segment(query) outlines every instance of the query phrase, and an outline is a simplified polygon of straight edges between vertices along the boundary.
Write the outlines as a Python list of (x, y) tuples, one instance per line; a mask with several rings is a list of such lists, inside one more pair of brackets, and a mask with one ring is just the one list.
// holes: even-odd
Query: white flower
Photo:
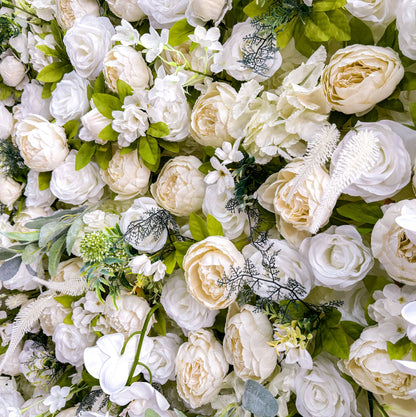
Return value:
[(153, 281), (160, 281), (164, 277), (166, 269), (166, 265), (161, 261), (159, 260), (153, 263), (152, 264), (150, 260), (147, 256), (143, 254), (132, 258), (128, 265), (131, 269), (132, 273), (147, 276), (153, 276)]
[(189, 334), (188, 342), (181, 345), (176, 359), (177, 385), (177, 389), (180, 397), (188, 403), (193, 408), (209, 403), (217, 395), (220, 390), (222, 382), (226, 375), (229, 367), (223, 352), (222, 346), (215, 338), (213, 333), (202, 329)]
[(204, 175), (198, 169), (201, 164), (200, 160), (194, 156), (178, 156), (171, 159), (164, 165), (158, 176), (156, 182), (151, 185), (151, 192), (157, 203), (172, 214), (179, 216), (188, 216), (192, 212), (197, 211), (201, 208), (205, 192)]
[(56, 0), (56, 4), (57, 8), (56, 18), (60, 26), (65, 30), (71, 28), (74, 24), (76, 19), (79, 19), (86, 15), (100, 16), (99, 5), (96, 0)]
[(50, 395), (42, 403), (49, 407), (49, 412), (54, 413), (64, 407), (70, 392), (70, 388), (66, 386), (62, 387), (56, 386), (51, 387)]
[(35, 70), (39, 72), (41, 70), (46, 66), (54, 62), (53, 57), (45, 55), (37, 46), (44, 45), (51, 48), (55, 48), (56, 44), (52, 34), (48, 34), (42, 38), (38, 35), (30, 32), (27, 35), (27, 50), (29, 53), (30, 58), (30, 62)]
[[(211, 157), (210, 162), (214, 170), (209, 172), (204, 178), (204, 182), (209, 185), (215, 184), (218, 191), (221, 193), (234, 189), (235, 185), (234, 180), (231, 174), (227, 168), (224, 163), (220, 163), (216, 157)], [(207, 192), (206, 193), (206, 198), (209, 198)]]
[(71, 308), (66, 308), (61, 304), (54, 300), (51, 300), (51, 305), (50, 305), (43, 309), (41, 315), (39, 319), (41, 328), (44, 334), (48, 336), (52, 336), (57, 326), (63, 322), (66, 316), (71, 313)]
[(162, 417), (170, 417), (171, 415), (168, 411), (170, 406), (165, 397), (148, 383), (146, 382), (134, 382), (132, 385), (112, 394), (110, 398), (111, 401), (119, 405), (125, 405), (129, 404), (126, 409), (128, 413), (129, 417), (145, 417), (146, 410), (150, 409)]
[(147, 49), (146, 56), (146, 61), (150, 63), (154, 61), (159, 54), (164, 50), (164, 45), (168, 43), (169, 31), (166, 29), (162, 29), (160, 36), (151, 25), (149, 29), (150, 33), (143, 34), (140, 38), (140, 43)]
[[(112, 394), (124, 388), (128, 379), (129, 374), (134, 361), (138, 342), (138, 336), (133, 336), (126, 345), (123, 354), (122, 350), (125, 343), (125, 339), (123, 335), (118, 333), (103, 336), (96, 341), (96, 346), (87, 348), (83, 351), (85, 367), (88, 372), (95, 378), (99, 379), (102, 390), (107, 394)], [(139, 368), (137, 368), (133, 375), (138, 375)]]
[(415, 32), (416, 22), (416, 0), (400, 0), (394, 9), (396, 16), (397, 21), (396, 22), (398, 31), (399, 31), (398, 37), (399, 45), (401, 52), (406, 56), (412, 59), (416, 59), (416, 36)]
[(352, 15), (362, 20), (377, 23), (381, 23), (386, 27), (395, 17), (395, 13), (398, 7), (400, 7), (401, 1), (395, 0), (347, 0), (345, 7)]
[[(0, 379), (0, 417), (11, 417), (14, 415), (9, 411), (12, 409), (17, 410), (21, 407), (24, 402), (22, 395), (18, 392), (15, 380), (5, 376), (1, 376)], [(19, 414), (15, 414), (15, 416), (19, 416)]]
[(23, 63), (17, 59), (14, 55), (6, 55), (0, 62), (0, 75), (4, 84), (11, 87), (15, 87), (19, 89), (23, 89), (23, 85), (19, 88), (21, 83), (25, 80), (28, 81), (28, 79), (26, 76), (26, 69)]
[(233, 145), (229, 142), (223, 142), (221, 148), (218, 147), (215, 151), (215, 155), (221, 160), (224, 165), (227, 165), (232, 163), (241, 161), (244, 157), (242, 152), (238, 150), (241, 140), (242, 139), (237, 139)]
[(139, 6), (147, 16), (149, 19), (151, 26), (156, 29), (169, 28), (176, 22), (184, 18), (185, 11), (188, 4), (188, 0), (178, 0), (174, 1), (170, 0), (153, 0), (151, 3), (147, 0), (136, 0)]
[(269, 321), (265, 315), (258, 311), (256, 312), (254, 307), (249, 305), (244, 305), (236, 314), (232, 314), (232, 307), (230, 307), (225, 327), (225, 334), (223, 342), (224, 353), (227, 360), (230, 364), (234, 366), (234, 370), (239, 377), (245, 380), (249, 379), (261, 382), (270, 376), (277, 364), (277, 355), (275, 349), (268, 344), (272, 339), (273, 329)]
[(134, 46), (138, 44), (140, 35), (136, 29), (135, 30), (131, 24), (127, 20), (123, 19), (121, 21), (121, 25), (115, 27), (115, 35), (112, 36), (112, 41), (114, 42), (119, 41), (122, 45), (129, 46)]
[(195, 26), (199, 25), (203, 26), (207, 22), (212, 20), (216, 27), (223, 18), (226, 12), (231, 9), (232, 5), (232, 0), (189, 0), (189, 3), (185, 13), (185, 16), (187, 20), (191, 25)]
[[(131, 223), (139, 220), (144, 221), (153, 213), (161, 209), (153, 199), (148, 197), (142, 197), (135, 200), (132, 206), (124, 213), (122, 215), (120, 223), (120, 228), (124, 235), (128, 231)], [(152, 233), (140, 240), (136, 238), (134, 242), (130, 242), (134, 248), (140, 251), (148, 253), (158, 252), (165, 244), (167, 239), (167, 231), (165, 227), (162, 232), (157, 236)]]
[(21, 195), (24, 187), (24, 185), (17, 182), (10, 177), (5, 176), (0, 171), (0, 202), (5, 205), (10, 209), (12, 209), (13, 205), (16, 201)]
[(296, 407), (299, 413), (304, 417), (359, 417), (362, 415), (358, 413), (354, 392), (351, 385), (344, 379), (343, 379), (334, 366), (329, 360), (320, 356), (314, 360), (314, 365), (312, 369), (308, 371), (301, 370), (298, 374), (295, 381), (296, 399)]
[(2, 102), (0, 102), (0, 118), (2, 122), (0, 126), (0, 139), (6, 139), (11, 135), (13, 127), (13, 117), (12, 115)]
[(136, 0), (107, 0), (107, 3), (111, 11), (117, 16), (127, 21), (132, 22), (138, 21), (144, 17), (144, 13), (138, 5)]
[(405, 305), (401, 311), (402, 316), (408, 324), (407, 329), (407, 337), (414, 343), (416, 343), (416, 316), (415, 312), (416, 306), (416, 301), (413, 301)]
[(309, 238), (304, 239), (299, 249), (308, 261), (314, 274), (316, 285), (320, 285), (337, 290), (347, 290), (352, 288), (356, 283), (364, 278), (373, 266), (374, 262), (370, 249), (363, 244), (361, 236), (354, 226), (347, 225), (337, 227), (332, 226), (324, 232)]
[(48, 120), (52, 119), (49, 109), (51, 98), (43, 99), (42, 94), (43, 87), (35, 80), (31, 80), (31, 82), (26, 85), (23, 90), (20, 107), (22, 118), (26, 118), (30, 113), (36, 114), (41, 116)]
[(98, 201), (102, 197), (105, 184), (101, 178), (99, 172), (99, 166), (94, 162), (90, 162), (83, 168), (77, 171), (75, 169), (75, 160), (77, 151), (72, 150), (68, 155), (64, 163), (53, 171), (50, 186), (51, 191), (60, 201), (70, 204), (79, 205), (85, 202), (94, 203)]
[(91, 15), (87, 15), (75, 21), (74, 25), (67, 31), (63, 39), (68, 56), (74, 68), (81, 77), (89, 79), (96, 78), (103, 68), (104, 57), (111, 47), (111, 39), (115, 32), (110, 20), (106, 17), (96, 17)]
[(207, 29), (203, 26), (198, 26), (195, 27), (194, 33), (188, 36), (192, 42), (197, 43), (208, 51), (219, 51), (223, 48), (219, 40), (221, 34), (218, 28), (214, 27)]
[(206, 327), (211, 327), (214, 323), (217, 311), (209, 309), (196, 300), (188, 291), (182, 271), (177, 270), (170, 275), (163, 287), (161, 297), (161, 302), (168, 316), (176, 322), (180, 327), (186, 331), (194, 331)]
[(97, 143), (102, 145), (107, 142), (98, 137), (99, 133), (112, 122), (110, 119), (104, 116), (99, 112), (97, 108), (93, 108), (81, 117), (82, 126), (80, 130), (78, 135), (81, 140), (86, 141), (94, 141)]
[(89, 103), (87, 95), (87, 88), (89, 84), (87, 80), (78, 75), (74, 70), (72, 72), (65, 74), (62, 80), (58, 83), (56, 88), (52, 93), (52, 98), (50, 104), (50, 113), (56, 120), (59, 125), (63, 125), (70, 120), (77, 120), (87, 112), (89, 108)]

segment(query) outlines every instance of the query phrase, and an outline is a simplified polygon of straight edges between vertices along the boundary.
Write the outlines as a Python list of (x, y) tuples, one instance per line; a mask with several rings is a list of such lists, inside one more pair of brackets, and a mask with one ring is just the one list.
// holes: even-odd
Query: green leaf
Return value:
[(111, 143), (106, 143), (108, 144), (98, 146), (95, 152), (95, 158), (97, 162), (101, 169), (106, 170), (108, 167), (113, 155), (112, 152), (112, 147)]
[(382, 291), (387, 284), (391, 284), (391, 281), (386, 278), (387, 277), (379, 276), (369, 275), (364, 278), (363, 282), (367, 290), (371, 295), (377, 290)]
[(361, 20), (353, 16), (350, 21), (351, 34), (351, 38), (349, 42), (348, 41), (349, 45), (358, 44), (369, 45), (373, 45), (374, 43), (373, 35), (371, 29)]
[(62, 58), (62, 54), (58, 53), (56, 50), (51, 48), (44, 44), (39, 44), (41, 45), (36, 45), (36, 48), (43, 52), (45, 55), (54, 57), (58, 58)]
[(44, 247), (51, 241), (58, 237), (62, 234), (66, 234), (67, 229), (71, 226), (67, 223), (56, 221), (51, 221), (41, 227), (39, 234), (39, 247)]
[(158, 143), (156, 139), (150, 136), (146, 137), (141, 137), (139, 144), (139, 153), (143, 160), (143, 161), (147, 162), (152, 165), (156, 164), (160, 156), (160, 149)]
[(76, 155), (75, 164), (75, 169), (76, 171), (80, 170), (86, 166), (91, 160), (95, 152), (97, 146), (95, 142), (91, 141), (92, 142), (84, 142), (79, 150)]
[(121, 155), (125, 155), (126, 154), (134, 151), (137, 150), (138, 146), (139, 140), (136, 140), (128, 146), (126, 147), (121, 148), (120, 153)]
[(203, 148), (206, 155), (210, 157), (214, 156), (215, 154), (215, 150), (217, 149), (211, 146), (206, 146)]
[(176, 259), (175, 252), (173, 252), (163, 259), (163, 261), (166, 267), (166, 274), (171, 274), (175, 268), (176, 264)]
[(55, 277), (57, 269), (60, 262), (60, 260), (65, 248), (66, 237), (67, 236), (63, 235), (57, 239), (52, 245), (49, 251), (48, 258), (48, 270), (51, 277)]
[(63, 323), (66, 324), (70, 325), (74, 323), (73, 322), (72, 317), (73, 313), (72, 311), (64, 318)]
[(158, 332), (160, 336), (166, 336), (166, 321), (165, 314), (162, 308), (158, 308), (155, 313), (156, 323), (153, 324), (153, 328)]
[(113, 120), (112, 111), (122, 110), (122, 103), (119, 98), (116, 97), (109, 94), (98, 93), (94, 93), (92, 97), (94, 103), (98, 110), (103, 116)]
[(70, 255), (74, 244), (78, 235), (82, 228), (84, 224), (83, 219), (82, 221), (82, 216), (78, 216), (74, 221), (71, 226), (70, 226), (66, 235), (66, 244), (67, 254)]
[(304, 33), (306, 37), (312, 41), (317, 42), (327, 42), (330, 38), (330, 32), (331, 24), (328, 15), (324, 12), (313, 12), (306, 20), (304, 28)]
[(404, 76), (400, 83), (400, 89), (403, 90), (409, 91), (416, 90), (416, 73), (412, 72), (405, 72)]
[(75, 137), (77, 134), (79, 126), (79, 121), (77, 120), (71, 120), (64, 124), (64, 126), (65, 132), (68, 139), (69, 140)]
[(352, 321), (341, 321), (340, 324), (345, 333), (355, 341), (356, 340), (360, 337), (361, 333), (364, 329), (364, 326)]
[(71, 308), (72, 303), (80, 299), (80, 297), (76, 296), (64, 295), (60, 295), (53, 298), (64, 307), (67, 308)]
[(0, 261), (3, 261), (11, 258), (15, 256), (16, 256), (17, 252), (9, 250), (5, 248), (0, 248)]
[(86, 207), (79, 207), (79, 208), (64, 210), (60, 210), (56, 212), (52, 215), (47, 217), (39, 217), (32, 220), (26, 223), (25, 227), (32, 229), (39, 229), (51, 221), (60, 220), (64, 218), (72, 217), (76, 215), (85, 211)]
[(39, 238), (39, 232), (29, 232), (25, 233), (15, 232), (1, 232), (2, 234), (10, 239), (15, 240), (17, 240), (21, 242), (34, 242), (38, 240)]
[(198, 169), (199, 171), (206, 175), (210, 172), (214, 170), (210, 162), (208, 161), (201, 164)]
[(46, 171), (48, 172), (39, 172), (38, 175), (38, 186), (40, 191), (45, 190), (49, 188), (52, 172), (50, 171)]
[(208, 234), (211, 236), (224, 236), (223, 232), (223, 228), (220, 222), (213, 216), (209, 214), (207, 214), (207, 224)]
[(409, 109), (412, 119), (413, 122), (416, 127), (416, 103), (409, 103)]
[(183, 259), (190, 246), (194, 243), (193, 242), (187, 241), (183, 242), (174, 242), (174, 245), (176, 249), (176, 260), (179, 266), (182, 268)]
[(331, 308), (331, 309), (325, 312), (325, 316), (322, 320), (322, 324), (328, 327), (336, 327), (339, 323), (342, 317), (342, 315), (340, 311), (334, 308)]
[(177, 142), (171, 142), (165, 141), (160, 139), (159, 141), (158, 139), (159, 146), (160, 146), (169, 151), (174, 153), (178, 153), (180, 148), (179, 147), (179, 143)]
[(190, 215), (189, 220), (189, 228), (191, 233), (193, 237), (196, 241), (200, 241), (208, 237), (209, 235), (207, 224), (201, 217), (196, 214), (197, 213), (192, 212)]
[(395, 45), (397, 41), (398, 32), (396, 28), (396, 22), (395, 20), (389, 24), (386, 28), (384, 33), (380, 39), (377, 44), (377, 46), (388, 47), (395, 49)]
[(321, 44), (318, 42), (313, 42), (305, 35), (304, 30), (304, 25), (299, 19), (295, 27), (294, 34), (295, 46), (298, 51), (302, 54), (308, 57), (312, 55), (315, 51)]
[(400, 112), (404, 112), (404, 107), (402, 102), (398, 99), (387, 99), (380, 102), (377, 105), (385, 109)]
[(121, 101), (124, 102), (125, 97), (128, 96), (132, 95), (133, 91), (132, 87), (127, 83), (124, 81), (120, 79), (118, 79), (117, 82), (117, 90)]
[(348, 203), (336, 208), (337, 212), (344, 217), (351, 219), (360, 223), (364, 223), (375, 224), (382, 216), (383, 218), (383, 213), (378, 203), (366, 203), (363, 201), (359, 201), (355, 202)]
[(158, 122), (156, 123), (152, 123), (148, 129), (146, 133), (149, 135), (157, 138), (161, 138), (169, 135), (170, 131), (166, 123), (162, 122)]
[(297, 24), (298, 18), (296, 17), (288, 23), (282, 27), (281, 27), (276, 34), (276, 46), (281, 49), (285, 48), (288, 44), (292, 38), (293, 36), (296, 24)]
[(94, 92), (97, 93), (104, 93), (105, 91), (105, 81), (103, 72), (101, 72), (96, 79), (94, 85)]
[(63, 35), (62, 30), (55, 19), (53, 19), (50, 23), (50, 25), (51, 31), (55, 41), (58, 45), (63, 46)]
[(331, 327), (323, 326), (321, 330), (322, 344), (323, 348), (329, 353), (339, 358), (344, 359), (348, 359), (349, 355), (349, 346), (346, 333), (342, 328), (338, 327)]
[(17, 256), (13, 258), (5, 261), (3, 263), (0, 267), (0, 281), (6, 281), (14, 277), (18, 271), (22, 262), (22, 260), (21, 256)]
[(265, 3), (262, 7), (258, 0), (254, 0), (251, 2), (246, 6), (245, 6), (243, 10), (245, 14), (249, 17), (253, 18), (263, 14), (267, 12), (270, 5), (266, 4)]
[(29, 265), (31, 264), (37, 259), (38, 253), (40, 249), (37, 244), (33, 243), (26, 246), (25, 249), (22, 254), (22, 260), (25, 264)]
[(38, 74), (36, 78), (39, 81), (47, 83), (55, 82), (59, 82), (63, 78), (64, 74), (69, 72), (72, 70), (72, 66), (70, 64), (66, 64), (61, 62), (55, 62), (48, 65), (41, 70)]
[(351, 30), (348, 18), (347, 17), (344, 12), (339, 9), (327, 12), (331, 24), (330, 27), (330, 34), (332, 39), (339, 41), (347, 41), (351, 39)]
[(155, 411), (149, 408), (147, 409), (146, 409), (145, 413), (145, 417), (160, 417), (160, 415)]
[(52, 92), (56, 87), (56, 83), (45, 83), (42, 90), (41, 98), (44, 99), (50, 98), (52, 94)]
[(114, 131), (114, 130), (112, 127), (112, 123), (110, 123), (99, 132), (98, 137), (99, 138), (105, 141), (110, 141), (110, 142), (118, 140), (119, 132)]
[(2, 101), (9, 97), (13, 92), (13, 89), (3, 83), (0, 83), (0, 101)]
[(322, 12), (337, 9), (343, 7), (347, 2), (347, 0), (314, 0), (313, 3), (313, 10)]
[(169, 30), (169, 37), (168, 41), (169, 45), (174, 47), (179, 45), (189, 40), (188, 36), (194, 33), (195, 28), (188, 23), (186, 19), (182, 19), (175, 23)]
[(397, 359), (399, 360), (409, 353), (412, 347), (412, 345), (410, 341), (407, 337), (403, 337), (395, 343), (394, 344), (388, 341), (387, 344), (387, 351), (389, 355), (391, 360)]
[(185, 414), (179, 410), (178, 410), (174, 408), (174, 410), (176, 414), (177, 417), (187, 417), (186, 414)]
[(247, 380), (245, 384), (245, 388), (242, 399), (242, 406), (248, 411), (259, 417), (274, 417), (278, 414), (279, 407), (277, 402), (273, 395), (261, 384), (255, 381), (251, 380)]

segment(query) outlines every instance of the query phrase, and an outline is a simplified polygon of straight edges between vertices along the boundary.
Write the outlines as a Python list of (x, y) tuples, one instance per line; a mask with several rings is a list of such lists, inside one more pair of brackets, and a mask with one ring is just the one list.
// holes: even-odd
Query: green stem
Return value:
[(41, 21), (46, 23), (50, 23), (49, 22), (42, 19), (35, 14), (20, 7), (6, 1), (1, 1), (0, 4), (0, 6), (4, 6), (12, 9), (16, 9), (21, 11), (40, 20)]
[(134, 372), (136, 368), (139, 361), (140, 354), (147, 328), (151, 318), (155, 312), (161, 305), (162, 304), (158, 303), (153, 306), (147, 315), (142, 329), (140, 337), (138, 346), (134, 360), (126, 385), (130, 385), (134, 375)]

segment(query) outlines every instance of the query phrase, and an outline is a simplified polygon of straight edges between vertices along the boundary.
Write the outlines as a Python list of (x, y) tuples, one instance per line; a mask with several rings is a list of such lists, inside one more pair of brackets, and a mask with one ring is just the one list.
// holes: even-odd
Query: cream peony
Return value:
[(98, 137), (99, 133), (106, 127), (111, 123), (111, 119), (104, 116), (99, 112), (97, 108), (93, 108), (81, 117), (82, 126), (79, 132), (79, 138), (85, 141), (94, 141), (97, 143), (102, 145), (107, 142)]
[(0, 76), (4, 84), (11, 87), (18, 87), (26, 78), (26, 83), (28, 80), (26, 74), (26, 69), (23, 63), (19, 60), (13, 55), (9, 55), (0, 60)]
[(137, 150), (122, 155), (119, 149), (115, 151), (107, 169), (100, 171), (102, 178), (112, 191), (118, 194), (115, 199), (118, 200), (124, 200), (129, 199), (138, 195), (142, 195), (146, 193), (148, 189), (148, 184), (150, 176), (150, 170), (143, 164), (142, 160), (138, 158)]
[(107, 0), (107, 3), (111, 11), (117, 16), (130, 22), (140, 21), (145, 15), (141, 9), (138, 5), (136, 0)]
[(395, 12), (401, 3), (401, 0), (347, 0), (345, 7), (352, 15), (364, 21), (367, 21), (375, 23), (381, 23), (385, 25), (389, 24), (395, 17)]
[(16, 201), (21, 195), (24, 187), (24, 185), (17, 182), (10, 177), (6, 176), (0, 172), (0, 203), (6, 205), (11, 211), (13, 205)]
[(9, 112), (9, 111), (1, 101), (0, 104), (0, 119), (2, 122), (0, 126), (0, 140), (5, 139), (6, 139), (11, 135), (14, 123), (12, 113)]
[(416, 35), (415, 31), (416, 23), (416, 0), (400, 0), (395, 10), (396, 14), (396, 24), (399, 32), (398, 36), (399, 46), (401, 51), (405, 56), (414, 60), (416, 59)]
[(275, 348), (267, 344), (273, 339), (273, 328), (266, 316), (261, 311), (255, 311), (255, 307), (248, 305), (241, 307), (241, 311), (233, 315), (231, 313), (232, 309), (230, 308), (225, 327), (225, 334), (223, 342), (223, 346), (226, 359), (233, 366), (236, 373), (241, 379), (246, 380), (250, 379), (261, 382), (270, 376), (277, 364), (277, 354)]
[(212, 332), (203, 329), (198, 331), (190, 333), (188, 341), (180, 346), (178, 354), (176, 358), (177, 390), (181, 398), (195, 408), (208, 403), (217, 395), (220, 390), (222, 382), (228, 371), (228, 365), (221, 345), (216, 339)]
[(204, 175), (198, 169), (201, 164), (200, 160), (194, 156), (178, 156), (169, 160), (163, 167), (159, 174), (156, 182), (151, 185), (151, 192), (157, 203), (171, 213), (177, 216), (188, 216), (192, 212), (197, 211), (201, 209), (205, 191)]
[(324, 70), (322, 76), (322, 83), (325, 94), (333, 109), (346, 114), (355, 114), (365, 113), (373, 108), (375, 104), (390, 96), (404, 75), (404, 69), (398, 54), (390, 48), (367, 45), (355, 44), (339, 50), (332, 56), (330, 62)]
[(224, 16), (227, 11), (232, 7), (232, 0), (190, 0), (187, 8), (185, 14), (186, 19), (191, 25), (196, 26), (204, 26), (206, 22), (211, 21), (217, 26), (220, 22)]
[(224, 285), (219, 286), (217, 281), (225, 279), (225, 274), (230, 274), (232, 267), (244, 267), (244, 257), (229, 239), (221, 236), (209, 236), (209, 237), (192, 245), (188, 250), (183, 260), (183, 268), (185, 272), (185, 278), (190, 294), (198, 301), (206, 307), (212, 310), (216, 310), (228, 307), (236, 299), (236, 294), (230, 292)]
[(69, 29), (73, 26), (76, 19), (79, 19), (88, 14), (96, 17), (100, 16), (99, 5), (96, 0), (55, 0), (57, 9), (56, 18), (59, 24), (64, 30)]
[(151, 73), (141, 53), (137, 51), (131, 46), (116, 45), (105, 55), (103, 64), (104, 66), (103, 71), (105, 79), (107, 85), (112, 91), (117, 92), (117, 81), (120, 79), (128, 84), (135, 90), (140, 89), (144, 89), (148, 86), (151, 79)]
[(64, 163), (69, 151), (65, 132), (64, 128), (56, 124), (53, 124), (41, 116), (33, 114), (31, 114), (16, 125), (16, 143), (27, 166), (39, 172), (51, 171)]
[(191, 125), (190, 132), (192, 137), (199, 143), (204, 146), (220, 147), (224, 141), (233, 142), (234, 138), (228, 133), (227, 125), (232, 107), (235, 101), (237, 94), (233, 87), (225, 83), (219, 82), (209, 83), (205, 93), (199, 96), (193, 108), (191, 116)]

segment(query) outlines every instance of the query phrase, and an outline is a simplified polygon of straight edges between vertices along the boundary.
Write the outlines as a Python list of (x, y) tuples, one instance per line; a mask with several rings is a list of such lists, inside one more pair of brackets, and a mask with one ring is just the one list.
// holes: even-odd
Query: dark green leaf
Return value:
[(377, 105), (385, 109), (400, 112), (404, 112), (404, 107), (402, 102), (398, 99), (387, 99), (380, 102)]
[(177, 142), (170, 142), (162, 140), (158, 140), (159, 145), (165, 149), (169, 151), (174, 153), (178, 153), (179, 151), (179, 143)]
[(156, 323), (153, 324), (153, 328), (157, 331), (160, 336), (166, 336), (166, 321), (165, 314), (162, 308), (158, 308), (155, 313)]
[(75, 170), (80, 170), (86, 166), (91, 160), (95, 152), (97, 145), (92, 141), (90, 142), (84, 142), (81, 147), (79, 151), (77, 152), (75, 162)]
[(405, 72), (403, 79), (401, 80), (400, 87), (403, 90), (409, 91), (414, 90), (416, 90), (416, 73), (412, 72)]
[(377, 44), (377, 46), (388, 47), (395, 49), (397, 48), (395, 48), (397, 41), (398, 32), (396, 28), (396, 22), (395, 20), (392, 22), (387, 26), (383, 35), (380, 39)]
[(364, 329), (365, 328), (361, 325), (355, 322), (351, 321), (341, 321), (340, 324), (345, 333), (355, 341), (356, 340), (360, 337), (361, 333)]
[(348, 203), (336, 208), (337, 212), (344, 217), (351, 219), (360, 223), (364, 223), (375, 224), (382, 216), (383, 218), (383, 213), (380, 207), (377, 203), (366, 203), (363, 201), (354, 202)]
[(416, 127), (416, 103), (410, 103), (409, 105), (409, 109), (412, 119), (413, 122)]
[(323, 326), (321, 330), (322, 344), (323, 348), (329, 353), (339, 358), (344, 359), (348, 359), (349, 355), (349, 346), (346, 334), (342, 328), (338, 327), (331, 327)]
[(18, 271), (22, 262), (22, 260), (21, 256), (17, 256), (13, 258), (5, 261), (3, 263), (0, 267), (0, 281), (6, 281), (14, 277)]
[(366, 288), (370, 294), (374, 294), (374, 291), (378, 290), (382, 291), (385, 286), (386, 285), (391, 283), (391, 281), (386, 278), (382, 276), (377, 276), (369, 275), (365, 277), (363, 281)]
[(243, 395), (242, 402), (242, 406), (248, 411), (259, 417), (275, 417), (277, 414), (279, 409), (278, 404), (276, 400), (272, 394), (261, 384), (255, 381), (251, 380), (247, 380), (245, 384), (245, 389)]
[(52, 245), (49, 251), (48, 258), (48, 270), (51, 277), (54, 277), (56, 273), (60, 260), (65, 248), (66, 237), (67, 236), (63, 235), (57, 239)]
[(355, 44), (372, 45), (374, 44), (374, 41), (371, 29), (361, 20), (353, 16), (350, 21), (351, 33), (351, 38), (348, 43), (351, 45)]

